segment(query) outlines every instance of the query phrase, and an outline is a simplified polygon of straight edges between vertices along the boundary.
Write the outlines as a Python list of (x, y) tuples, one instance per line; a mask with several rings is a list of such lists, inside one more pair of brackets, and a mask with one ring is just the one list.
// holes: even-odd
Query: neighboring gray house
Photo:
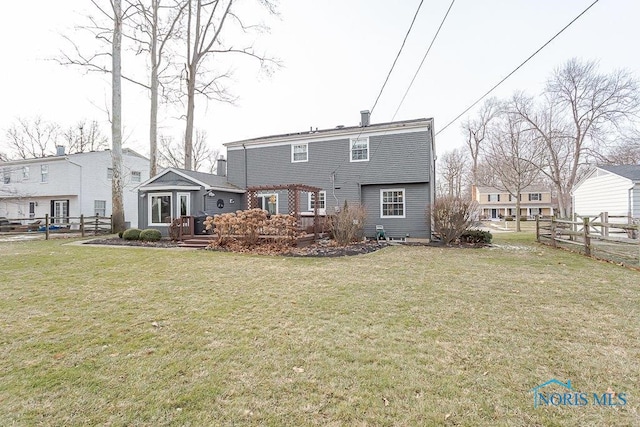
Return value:
[(593, 168), (572, 190), (574, 211), (580, 215), (596, 215), (606, 211), (610, 216), (630, 216), (634, 218), (640, 218), (640, 165), (604, 165)]
[[(345, 201), (352, 204), (362, 204), (368, 211), (365, 235), (374, 238), (377, 224), (383, 226), (387, 235), (392, 239), (429, 238), (431, 234), (430, 223), (426, 217), (426, 209), (434, 199), (435, 175), (433, 119), (419, 119), (369, 125), (369, 112), (364, 110), (361, 114), (361, 126), (346, 127), (270, 136), (227, 143), (228, 182), (240, 188), (275, 185), (300, 184), (323, 188), (318, 201), (321, 214), (334, 212), (342, 207)], [(272, 213), (287, 213), (288, 206), (286, 192), (266, 191), (258, 194), (258, 204)], [(306, 193), (302, 193), (301, 208), (302, 214), (312, 215), (315, 200)]]
[[(168, 235), (168, 227), (173, 219), (182, 216), (193, 216), (197, 218), (196, 231), (200, 227), (204, 216), (232, 212), (243, 208), (243, 195), (245, 191), (227, 182), (226, 177), (200, 172), (172, 168), (168, 168), (140, 185), (139, 190), (138, 210), (139, 214), (138, 220), (139, 228), (151, 228), (160, 230), (164, 236)], [(224, 160), (220, 158), (218, 166), (219, 171), (224, 171)]]

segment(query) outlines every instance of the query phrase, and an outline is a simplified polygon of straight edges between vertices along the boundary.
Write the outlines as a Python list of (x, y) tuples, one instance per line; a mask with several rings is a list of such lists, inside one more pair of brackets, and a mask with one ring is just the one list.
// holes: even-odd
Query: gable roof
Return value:
[(640, 165), (604, 165), (600, 166), (597, 166), (601, 169), (615, 174), (631, 180), (635, 182), (640, 182)]
[(192, 182), (196, 185), (203, 187), (206, 190), (212, 190), (225, 191), (237, 193), (244, 193), (245, 191), (227, 181), (227, 177), (203, 172), (187, 170), (175, 168), (168, 168), (138, 186), (140, 190), (151, 190), (155, 189), (153, 185), (150, 185), (159, 178), (169, 173), (174, 173)]
[(366, 126), (353, 126), (347, 127), (343, 126), (339, 126), (329, 129), (314, 130), (292, 133), (281, 134), (261, 137), (225, 143), (223, 145), (228, 148), (247, 146), (278, 142), (319, 139), (341, 137), (345, 138), (355, 134), (361, 134), (365, 136), (370, 133), (391, 131), (392, 130), (407, 130), (421, 128), (426, 128), (431, 131), (433, 124), (433, 118), (420, 118), (415, 119), (400, 121), (373, 124)]

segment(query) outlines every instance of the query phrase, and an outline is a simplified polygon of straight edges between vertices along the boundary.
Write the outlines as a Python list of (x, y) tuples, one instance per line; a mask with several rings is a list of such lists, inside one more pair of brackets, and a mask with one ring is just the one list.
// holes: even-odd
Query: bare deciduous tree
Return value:
[(443, 195), (445, 194), (449, 196), (459, 198), (463, 197), (465, 181), (469, 171), (468, 158), (463, 150), (457, 148), (446, 152), (438, 158), (439, 162), (438, 169), (442, 185), (440, 190)]
[(615, 165), (640, 165), (640, 136), (635, 137), (628, 137), (610, 147), (602, 156), (600, 163)]
[(59, 128), (57, 124), (43, 120), (39, 116), (32, 119), (20, 118), (10, 128), (6, 130), (6, 135), (8, 147), (13, 157), (23, 159), (43, 157), (55, 153), (56, 145), (58, 144)]
[[(211, 173), (215, 171), (216, 160), (220, 151), (219, 149), (212, 149), (208, 144), (206, 131), (200, 129), (196, 129), (195, 134), (195, 140), (193, 146), (193, 170), (204, 171)], [(160, 145), (158, 150), (159, 164), (164, 167), (170, 167), (184, 169), (184, 151), (185, 145), (175, 142), (173, 138), (161, 135), (160, 140)]]
[(542, 165), (542, 170), (554, 183), (558, 196), (560, 215), (567, 216), (571, 210), (571, 190), (580, 178), (584, 168), (580, 167), (589, 161), (592, 152), (598, 152), (606, 140), (618, 134), (618, 130), (626, 124), (635, 120), (635, 116), (640, 109), (640, 94), (637, 82), (629, 72), (620, 70), (607, 74), (599, 73), (596, 61), (583, 62), (577, 59), (571, 59), (563, 66), (555, 70), (547, 83), (543, 98), (543, 104), (534, 107), (532, 101), (520, 102), (515, 105), (517, 112), (526, 120), (537, 135), (536, 141), (543, 145), (546, 155)]
[(65, 142), (69, 152), (72, 153), (95, 151), (104, 149), (108, 147), (108, 139), (101, 131), (99, 123), (94, 120), (87, 123), (87, 119), (83, 119), (75, 125), (68, 128), (62, 132), (62, 138)]
[(478, 185), (478, 165), (481, 146), (486, 137), (489, 124), (501, 111), (501, 103), (495, 98), (491, 98), (486, 100), (478, 113), (477, 117), (473, 119), (469, 119), (463, 123), (462, 128), (466, 138), (466, 143), (472, 161), (471, 166), (471, 171), (472, 185)]
[(543, 145), (533, 143), (534, 133), (528, 127), (526, 122), (516, 113), (504, 113), (495, 120), (490, 128), (487, 140), (482, 149), (483, 164), (487, 166), (495, 180), (494, 186), (500, 190), (508, 192), (516, 201), (515, 217), (516, 221), (516, 231), (520, 231), (520, 217), (521, 195), (522, 191), (534, 183), (540, 175), (540, 166)]
[(134, 40), (139, 47), (139, 50), (148, 54), (150, 62), (149, 83), (147, 87), (150, 92), (150, 112), (149, 135), (150, 161), (150, 176), (154, 176), (157, 172), (157, 156), (158, 152), (157, 137), (158, 109), (160, 89), (163, 84), (161, 77), (170, 65), (168, 48), (169, 41), (178, 35), (180, 21), (188, 1), (183, 0), (174, 0), (170, 2), (159, 0), (143, 1), (144, 0), (128, 1), (139, 13), (132, 15), (132, 33), (129, 37)]
[[(223, 31), (228, 26), (235, 26), (239, 35), (261, 26), (245, 25), (238, 14), (233, 10), (234, 0), (187, 0), (186, 19), (186, 38), (185, 42), (186, 58), (184, 70), (184, 77), (186, 84), (186, 91), (185, 95), (187, 104), (185, 137), (184, 162), (185, 169), (193, 169), (193, 145), (195, 98), (198, 94), (210, 99), (226, 102), (233, 102), (234, 98), (229, 92), (225, 82), (230, 76), (230, 72), (215, 70), (207, 66), (206, 60), (215, 57), (219, 59), (222, 54), (236, 54), (243, 55), (256, 60), (264, 67), (270, 65), (278, 65), (275, 61), (255, 52), (252, 45), (240, 48), (236, 47), (223, 37)], [(275, 3), (271, 0), (261, 0), (257, 2), (270, 13), (275, 14)]]

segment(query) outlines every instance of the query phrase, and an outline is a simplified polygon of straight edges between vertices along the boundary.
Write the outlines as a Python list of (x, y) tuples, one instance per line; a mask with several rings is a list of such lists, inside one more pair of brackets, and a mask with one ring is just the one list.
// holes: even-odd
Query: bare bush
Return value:
[(258, 208), (249, 210), (239, 211), (207, 217), (204, 223), (206, 230), (214, 232), (217, 237), (215, 244), (218, 246), (226, 246), (233, 242), (241, 241), (244, 246), (250, 247), (259, 244), (260, 235), (273, 236), (272, 243), (280, 245), (289, 246), (293, 244), (297, 235), (297, 223), (295, 217), (291, 215), (279, 214), (268, 217), (267, 211)]
[(364, 237), (364, 231), (367, 215), (366, 209), (361, 205), (357, 204), (351, 206), (345, 201), (343, 208), (339, 213), (332, 215), (328, 218), (328, 222), (329, 228), (334, 238), (338, 244), (345, 246), (350, 243), (362, 240)]
[(445, 196), (437, 199), (430, 207), (427, 212), (427, 219), (432, 221), (434, 233), (447, 245), (457, 240), (472, 226), (477, 213), (477, 202), (455, 197)]

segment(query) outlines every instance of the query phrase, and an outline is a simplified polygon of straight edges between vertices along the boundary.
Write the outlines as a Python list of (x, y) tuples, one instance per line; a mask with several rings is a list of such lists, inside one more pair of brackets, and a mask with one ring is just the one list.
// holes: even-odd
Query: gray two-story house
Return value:
[[(163, 172), (140, 186), (140, 221), (141, 226), (158, 228), (166, 235), (167, 228), (172, 219), (182, 215), (212, 215), (248, 208), (250, 195), (256, 195), (251, 204), (267, 210), (271, 214), (288, 213), (291, 205), (288, 190), (273, 190), (268, 187), (285, 187), (294, 183), (318, 190), (317, 207), (320, 215), (329, 215), (341, 209), (346, 201), (349, 205), (359, 204), (365, 207), (368, 213), (365, 229), (366, 237), (376, 237), (376, 226), (382, 226), (387, 237), (398, 240), (430, 238), (431, 228), (425, 211), (434, 199), (435, 175), (433, 119), (418, 119), (370, 125), (368, 110), (361, 114), (361, 125), (262, 137), (226, 143), (227, 159), (219, 164), (217, 175), (172, 169)], [(315, 192), (302, 191), (298, 195), (298, 216), (313, 216), (316, 205)]]
[[(433, 119), (419, 119), (377, 124), (369, 124), (369, 111), (363, 111), (360, 126), (344, 127), (263, 137), (227, 143), (228, 182), (243, 189), (291, 184), (301, 184), (320, 188), (318, 207), (321, 214), (330, 214), (341, 208), (345, 202), (364, 205), (368, 213), (365, 235), (375, 237), (377, 225), (383, 226), (387, 236), (393, 239), (430, 238), (431, 228), (425, 212), (434, 198), (435, 174)], [(288, 213), (287, 195), (282, 191), (258, 192), (258, 205), (272, 213)], [(312, 215), (315, 202), (313, 193), (301, 193), (300, 213)]]

